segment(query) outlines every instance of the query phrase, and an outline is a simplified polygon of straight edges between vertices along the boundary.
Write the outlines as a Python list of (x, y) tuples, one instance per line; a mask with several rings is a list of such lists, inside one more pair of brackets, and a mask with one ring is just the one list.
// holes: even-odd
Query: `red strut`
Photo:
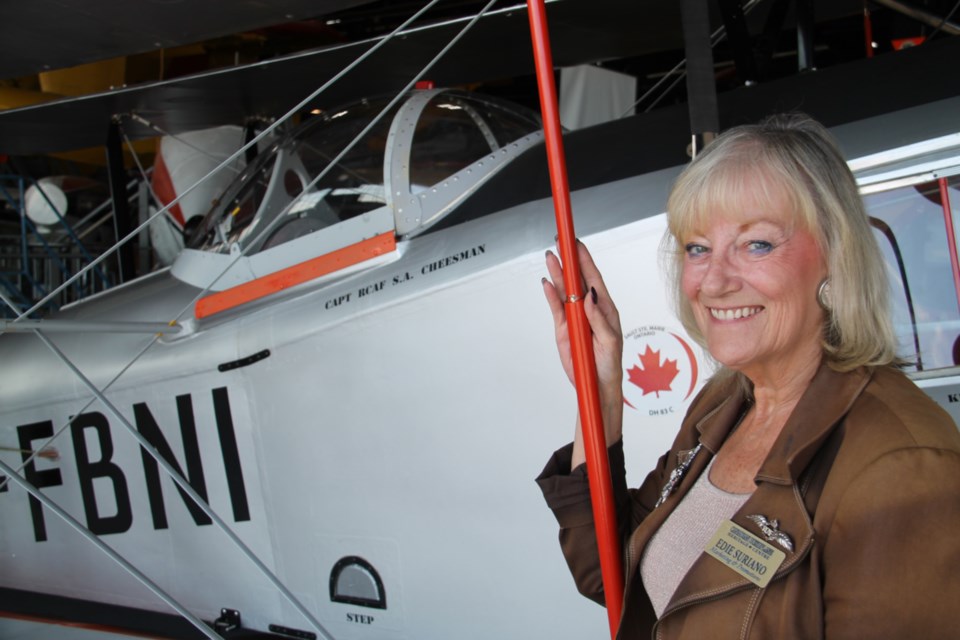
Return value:
[(958, 256), (955, 229), (953, 221), (952, 209), (948, 187), (948, 182), (946, 178), (940, 178), (938, 182), (945, 225), (948, 241), (952, 272), (958, 304), (960, 306), (960, 259)]
[(623, 574), (614, 500), (600, 405), (591, 333), (583, 306), (583, 292), (579, 267), (560, 123), (544, 4), (544, 0), (528, 0), (531, 34), (545, 135), (545, 140), (558, 232), (558, 247), (563, 267), (565, 292), (575, 296), (575, 302), (564, 302), (568, 324), (591, 496), (606, 604), (612, 638), (615, 638), (621, 615), (623, 591)]

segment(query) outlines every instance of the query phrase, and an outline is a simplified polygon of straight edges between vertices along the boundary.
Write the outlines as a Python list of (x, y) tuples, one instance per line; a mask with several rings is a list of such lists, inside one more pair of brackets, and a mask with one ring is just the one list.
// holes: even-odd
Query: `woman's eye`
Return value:
[(773, 248), (773, 244), (767, 241), (758, 240), (754, 240), (747, 243), (746, 246), (749, 252), (756, 254), (765, 254), (770, 252)]
[(688, 257), (696, 257), (704, 254), (709, 250), (704, 246), (699, 244), (693, 243), (688, 243), (685, 247), (685, 251)]

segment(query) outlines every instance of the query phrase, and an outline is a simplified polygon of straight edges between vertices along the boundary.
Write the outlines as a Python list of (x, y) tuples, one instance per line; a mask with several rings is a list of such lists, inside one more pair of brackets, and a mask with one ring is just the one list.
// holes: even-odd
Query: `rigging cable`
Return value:
[(927, 42), (933, 38), (947, 25), (954, 14), (960, 6), (960, 0), (958, 1), (944, 18), (940, 22), (929, 36), (926, 37)]
[(479, 19), (483, 17), (497, 0), (490, 0), (440, 52), (423, 67), (398, 93), (313, 179), (305, 185), (298, 196), (293, 199), (252, 239), (248, 243), (218, 275), (175, 317), (174, 321), (178, 321), (198, 301), (207, 294), (214, 285), (243, 257), (276, 227), (287, 213), (299, 203), (299, 199), (303, 197), (361, 141), (385, 115), (413, 89), (418, 81), (470, 30)]
[[(332, 640), (330, 635), (296, 598), (193, 489), (191, 485), (181, 476), (104, 396), (103, 392), (137, 361), (159, 338), (159, 334), (152, 337), (130, 363), (101, 391), (40, 330), (33, 330), (38, 337), (94, 394), (85, 407), (99, 400), (113, 414), (174, 481), (234, 543), (321, 635)], [(355, 67), (361, 61), (439, 0), (433, 1), (340, 73), (282, 118), (259, 134), (171, 202), (150, 217), (97, 260), (102, 260), (131, 238), (202, 182), (268, 134), (347, 71)], [(416, 82), (466, 34), (497, 0), (491, 0), (417, 75), (328, 166), (305, 187), (304, 192), (317, 183), (406, 93), (415, 86)], [(244, 254), (244, 250), (232, 262), (170, 322), (175, 324)], [(56, 294), (99, 262), (95, 261), (62, 285), (51, 296)], [(274, 224), (296, 203), (296, 198), (275, 217)], [(269, 224), (248, 246), (252, 246), (273, 227)], [(70, 421), (48, 440), (48, 444), (71, 425)], [(28, 315), (47, 301), (43, 300), (32, 309), (19, 316), (15, 321)], [(36, 456), (36, 452), (24, 463), (24, 467)]]
[(96, 397), (111, 414), (121, 423), (140, 445), (143, 451), (148, 452), (167, 474), (194, 502), (234, 544), (268, 579), (274, 586), (323, 637), (329, 640), (335, 640), (321, 624), (299, 601), (279, 579), (239, 537), (196, 491), (181, 473), (177, 472), (172, 465), (157, 450), (103, 394), (41, 330), (34, 330), (35, 335), (55, 354)]
[[(183, 137), (169, 132), (135, 112), (130, 112), (129, 118), (155, 131), (164, 137), (170, 138), (190, 148), (204, 156), (218, 162), (221, 160), (218, 156), (187, 140)], [(226, 167), (238, 175), (242, 170), (232, 165), (226, 165)]]
[(18, 316), (18, 320), (30, 315), (40, 308), (92, 268), (105, 260), (121, 246), (133, 238), (157, 217), (171, 208), (202, 183), (269, 135), (283, 123), (297, 113), (333, 84), (339, 80), (391, 40), (441, 0), (431, 0), (430, 2), (389, 34), (380, 38), (378, 42), (291, 109), (283, 116), (252, 138), (236, 151), (146, 220), (76, 274), (30, 308)]
[(0, 459), (0, 469), (7, 473), (7, 477), (11, 479), (33, 497), (39, 501), (124, 569), (187, 620), (206, 636), (212, 640), (223, 640), (222, 636), (218, 634), (181, 604), (108, 545), (55, 503), (8, 465)]

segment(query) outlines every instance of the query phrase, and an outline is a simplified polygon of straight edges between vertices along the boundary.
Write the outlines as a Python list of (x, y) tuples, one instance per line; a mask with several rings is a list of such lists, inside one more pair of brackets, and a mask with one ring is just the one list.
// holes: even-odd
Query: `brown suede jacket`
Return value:
[[(741, 412), (743, 401), (734, 384), (709, 382), (693, 402), (672, 447), (637, 490), (626, 489), (622, 443), (609, 448), (614, 489), (624, 547), (626, 586), (618, 638), (711, 639), (740, 638), (767, 639), (850, 639), (960, 638), (960, 433), (949, 416), (903, 374), (891, 368), (838, 373), (823, 365), (791, 416), (756, 477), (757, 489), (732, 519), (737, 525), (762, 538), (760, 527), (746, 516), (757, 513), (779, 521), (779, 531), (790, 534), (794, 548), (763, 590), (715, 559), (703, 553), (682, 581), (658, 621), (639, 577), (638, 564), (646, 544), (694, 483), (724, 441)], [(537, 480), (561, 527), (560, 543), (579, 591), (602, 604), (604, 600), (589, 495), (583, 465), (570, 473), (570, 446), (557, 452)], [(680, 452), (692, 449), (700, 442), (704, 445), (674, 493), (658, 509), (654, 506)]]

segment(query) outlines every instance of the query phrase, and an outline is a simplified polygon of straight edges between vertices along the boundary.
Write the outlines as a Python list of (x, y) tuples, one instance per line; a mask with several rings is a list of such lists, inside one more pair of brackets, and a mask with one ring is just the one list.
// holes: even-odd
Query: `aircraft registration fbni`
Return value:
[(785, 553), (771, 546), (733, 522), (728, 520), (721, 525), (705, 549), (708, 554), (761, 588), (765, 588), (785, 559)]
[[(114, 458), (113, 429), (107, 416), (92, 410), (72, 417), (69, 425), (75, 458), (74, 463), (39, 470), (31, 460), (24, 468), (25, 479), (39, 489), (76, 483), (79, 487), (88, 529), (97, 535), (126, 533), (134, 525), (134, 514), (129, 475), (132, 470), (121, 468), (119, 458)], [(199, 435), (208, 425), (198, 424), (194, 411), (193, 394), (182, 394), (175, 399), (186, 468), (185, 473), (154, 414), (144, 401), (135, 403), (132, 408), (136, 429), (176, 471), (183, 476), (202, 499), (208, 500), (206, 477), (201, 456)], [(252, 520), (227, 387), (219, 387), (211, 390), (215, 428), (219, 440), (224, 473), (235, 523)], [(141, 447), (142, 467), (153, 529), (161, 530), (169, 528), (158, 462)], [(54, 419), (16, 426), (20, 449), (31, 450), (34, 441), (50, 439), (54, 434)], [(36, 543), (48, 540), (44, 515), (40, 502), (31, 495), (29, 504)], [(178, 491), (196, 526), (212, 525), (212, 519), (200, 509), (186, 493)], [(0, 495), (8, 491), (5, 483), (0, 489)], [(75, 478), (63, 477), (72, 471), (76, 473)]]

